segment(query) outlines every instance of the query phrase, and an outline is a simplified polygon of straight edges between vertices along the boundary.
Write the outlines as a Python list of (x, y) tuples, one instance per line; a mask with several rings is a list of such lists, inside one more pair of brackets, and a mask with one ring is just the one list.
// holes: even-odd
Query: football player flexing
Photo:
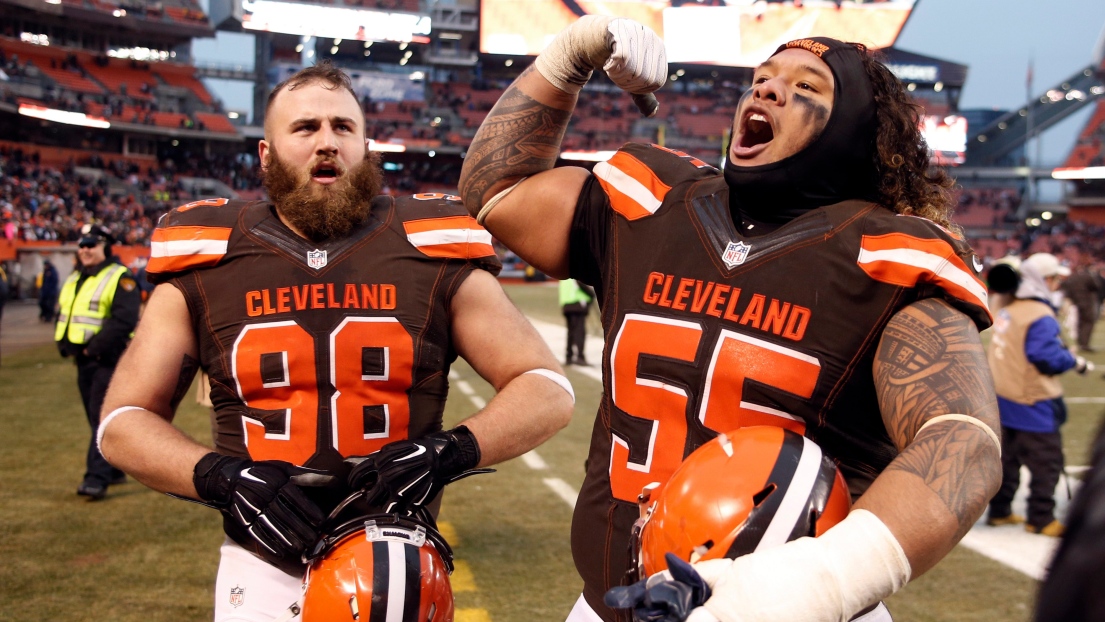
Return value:
[(937, 563), (975, 522), (1000, 481), (997, 405), (978, 332), (991, 324), (977, 259), (948, 223), (950, 181), (930, 170), (915, 111), (899, 81), (861, 47), (822, 37), (791, 41), (755, 70), (753, 85), (738, 102), (724, 172), (683, 153), (653, 145), (628, 144), (592, 171), (576, 167), (553, 168), (579, 90), (596, 68), (632, 94), (654, 91), (666, 81), (661, 42), (654, 33), (628, 20), (588, 15), (564, 30), (502, 96), (483, 123), (467, 154), (459, 185), (468, 211), (521, 257), (555, 278), (575, 278), (596, 287), (606, 335), (603, 395), (572, 528), (572, 549), (585, 591), (568, 618), (577, 621), (628, 619), (602, 604), (603, 592), (623, 582), (637, 496), (648, 483), (665, 481), (688, 453), (716, 434), (747, 425), (778, 425), (803, 433), (839, 461), (855, 502), (847, 518), (818, 538), (801, 538), (761, 553), (695, 564), (713, 594), (692, 616), (725, 620), (846, 620), (857, 614), (889, 617), (876, 603)]
[[(103, 408), (100, 445), (108, 460), (150, 487), (221, 509), (226, 533), (216, 585), (216, 620), (271, 620), (300, 595), (304, 551), (317, 540), (322, 519), (354, 488), (364, 486), (394, 513), (433, 503), (442, 486), (472, 469), (517, 456), (550, 437), (569, 421), (573, 397), (554, 355), (502, 291), (493, 275), (500, 269), (487, 233), (465, 213), (458, 197), (430, 194), (393, 198), (382, 195), (378, 158), (367, 149), (364, 117), (347, 75), (325, 62), (293, 75), (270, 94), (259, 153), (271, 202), (200, 201), (174, 209), (155, 230), (148, 273), (156, 285), (135, 338), (116, 375)], [(459, 354), (498, 391), (487, 406), (450, 431), (441, 431), (450, 365)], [(176, 407), (199, 366), (211, 375), (216, 434), (214, 453), (170, 424)], [(376, 454), (358, 463), (351, 485), (345, 458)]]

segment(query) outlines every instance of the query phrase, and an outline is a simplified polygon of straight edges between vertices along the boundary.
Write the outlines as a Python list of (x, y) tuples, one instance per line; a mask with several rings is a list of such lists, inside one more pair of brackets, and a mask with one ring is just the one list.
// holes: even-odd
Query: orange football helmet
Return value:
[(454, 602), (449, 577), (453, 569), (451, 548), (427, 519), (384, 514), (359, 517), (342, 525), (317, 544), (309, 556), (312, 561), (305, 576), (302, 609), (302, 622), (384, 622), (392, 619), (416, 622), (453, 622)]
[(718, 558), (733, 558), (805, 536), (817, 536), (845, 518), (850, 510), (850, 494), (835, 464), (814, 442), (790, 430), (772, 426), (750, 426), (720, 435), (691, 453), (662, 487), (647, 486), (640, 499), (641, 518), (635, 523), (631, 554), (638, 557), (630, 567), (638, 572), (638, 579), (666, 569), (664, 554), (670, 552), (689, 562)]

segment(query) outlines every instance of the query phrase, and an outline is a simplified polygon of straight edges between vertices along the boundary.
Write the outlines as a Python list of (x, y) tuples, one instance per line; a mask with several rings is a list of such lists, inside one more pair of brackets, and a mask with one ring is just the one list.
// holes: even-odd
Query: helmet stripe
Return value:
[[(389, 598), (390, 570), (391, 566), (389, 552), (390, 541), (379, 540), (372, 542), (372, 558), (373, 562), (372, 577), (372, 596), (369, 615), (368, 619), (374, 621), (384, 621), (388, 619), (388, 612), (390, 608)], [(365, 605), (361, 602), (362, 618)]]
[(417, 622), (420, 614), (421, 596), (421, 557), (419, 547), (403, 544), (405, 558), (404, 567), (406, 575), (405, 582), (403, 622)]
[(810, 498), (820, 475), (822, 463), (822, 451), (818, 445), (803, 437), (799, 437), (803, 444), (798, 464), (786, 493), (757, 550), (780, 545), (789, 541), (797, 525), (808, 523), (809, 515)]
[(801, 435), (782, 428), (783, 438), (778, 457), (765, 484), (773, 484), (777, 487), (761, 504), (751, 510), (747, 519), (726, 553), (726, 558), (735, 558), (758, 550), (766, 533), (776, 518), (777, 512), (790, 486), (800, 463), (799, 459), (803, 452), (804, 440)]
[[(387, 603), (387, 613), (386, 622), (405, 622), (405, 600), (407, 576), (405, 555), (404, 550), (407, 546), (401, 542), (387, 541), (389, 564), (388, 572)], [(398, 598), (401, 593), (405, 598)], [(389, 597), (395, 594), (395, 598)]]

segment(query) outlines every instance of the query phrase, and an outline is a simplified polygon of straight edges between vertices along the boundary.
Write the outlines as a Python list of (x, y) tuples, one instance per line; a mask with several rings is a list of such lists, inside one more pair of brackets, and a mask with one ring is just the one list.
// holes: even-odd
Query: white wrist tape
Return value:
[(977, 426), (984, 430), (997, 447), (1000, 458), (1002, 445), (1001, 441), (993, 429), (977, 418), (961, 414), (946, 414), (934, 417), (923, 424), (918, 430), (914, 437), (919, 436), (924, 429), (932, 424), (944, 421), (960, 421), (972, 424)]
[(608, 24), (615, 19), (609, 16), (588, 15), (580, 18), (555, 36), (546, 49), (539, 54), (535, 62), (536, 69), (554, 86), (563, 91), (573, 94), (578, 94), (590, 77), (594, 69), (602, 67), (610, 57), (611, 51), (608, 41)]
[(851, 511), (847, 518), (818, 538), (804, 537), (779, 546), (730, 560), (712, 560), (696, 563), (694, 567), (714, 591), (703, 607), (721, 622), (754, 622), (784, 620), (801, 620), (807, 622), (846, 622), (857, 613), (894, 593), (908, 582), (911, 572), (910, 564), (899, 543), (881, 520), (869, 511), (860, 509)]
[(515, 189), (519, 185), (529, 177), (523, 177), (519, 181), (507, 188), (501, 191), (488, 200), (478, 213), (476, 217), (477, 224), (483, 226), (486, 219), (489, 214), (495, 206)]
[(542, 376), (554, 382), (566, 391), (572, 399), (573, 405), (575, 402), (575, 397), (573, 388), (568, 379), (564, 376), (548, 369), (538, 368), (523, 373), (523, 375), (528, 374), (534, 374)]
[(97, 431), (96, 441), (97, 449), (102, 455), (102, 441), (105, 431), (114, 418), (125, 412), (137, 410), (147, 410), (141, 407), (129, 406), (126, 406), (115, 409), (100, 421)]

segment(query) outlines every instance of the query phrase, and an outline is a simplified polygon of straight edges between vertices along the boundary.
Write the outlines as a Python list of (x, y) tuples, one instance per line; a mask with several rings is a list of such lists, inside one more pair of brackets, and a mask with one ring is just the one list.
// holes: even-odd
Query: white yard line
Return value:
[(571, 507), (574, 509), (578, 492), (568, 484), (559, 478), (544, 478), (543, 481), (548, 487)]

